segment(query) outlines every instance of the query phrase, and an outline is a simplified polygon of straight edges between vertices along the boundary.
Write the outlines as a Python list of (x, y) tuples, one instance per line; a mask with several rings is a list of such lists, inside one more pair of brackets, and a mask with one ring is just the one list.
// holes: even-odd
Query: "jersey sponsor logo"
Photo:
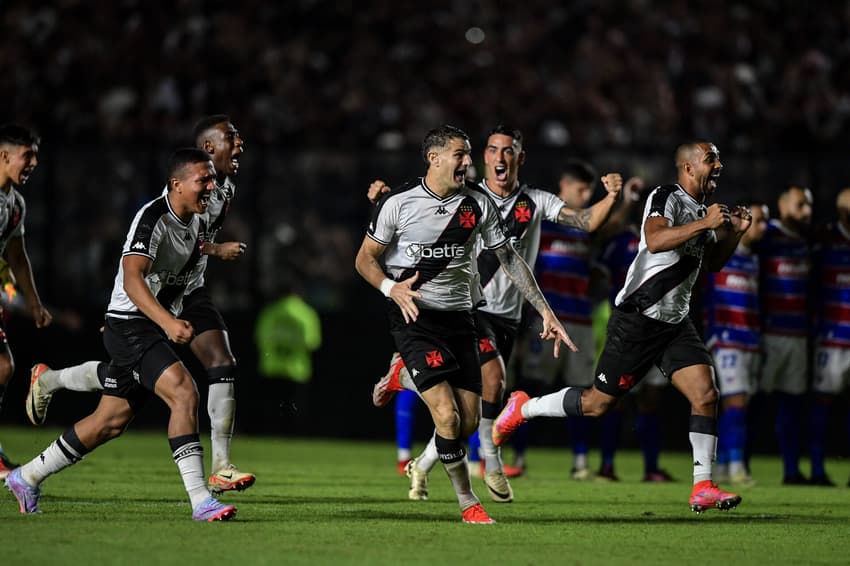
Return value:
[(495, 351), (495, 346), (492, 341), (488, 338), (483, 338), (479, 340), (479, 353), (489, 353)]
[(160, 272), (160, 280), (164, 285), (171, 286), (179, 286), (188, 284), (192, 273), (191, 271), (187, 273), (176, 274), (171, 272)]
[(630, 374), (625, 374), (620, 376), (618, 386), (620, 389), (627, 390), (631, 389), (634, 385), (634, 375)]
[(579, 241), (568, 241), (557, 239), (551, 241), (550, 245), (546, 251), (573, 256), (585, 256), (590, 252), (587, 243)]
[(808, 262), (798, 263), (790, 263), (780, 262), (777, 267), (777, 271), (779, 275), (807, 275), (809, 271), (809, 267)]
[(441, 245), (433, 244), (412, 243), (406, 248), (405, 252), (408, 257), (418, 260), (421, 258), (431, 259), (452, 258), (462, 258), (465, 254), (465, 247), (456, 243), (446, 243)]
[(146, 245), (142, 242), (140, 241), (136, 241), (131, 247), (131, 249), (138, 250), (144, 250), (146, 249)]
[(435, 214), (440, 215), (445, 215), (449, 214), (449, 211), (443, 206), (439, 206), (436, 211)]
[(443, 357), (440, 351), (436, 350), (427, 352), (425, 357), (427, 365), (432, 368), (439, 367), (443, 365), (444, 361)]
[(522, 201), (516, 203), (514, 211), (514, 217), (517, 222), (524, 223), (528, 223), (531, 218), (531, 211), (528, 206), (528, 202)]
[(743, 276), (730, 274), (726, 277), (725, 282), (726, 286), (732, 288), (743, 290), (756, 292), (758, 289), (757, 283), (755, 279)]
[(843, 285), (850, 285), (850, 273), (841, 273), (843, 274), (838, 274), (836, 277), (836, 284)]

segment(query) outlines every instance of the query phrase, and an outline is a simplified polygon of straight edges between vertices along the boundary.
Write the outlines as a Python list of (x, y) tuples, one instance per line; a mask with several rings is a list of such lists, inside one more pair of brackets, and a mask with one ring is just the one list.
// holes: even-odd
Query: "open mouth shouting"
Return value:
[(456, 185), (461, 186), (465, 181), (467, 170), (467, 165), (459, 168), (454, 171), (453, 179)]
[(500, 164), (494, 166), (495, 179), (500, 182), (503, 183), (507, 181), (508, 173), (508, 168), (505, 164)]
[(198, 200), (199, 205), (202, 211), (206, 211), (210, 201), (211, 194), (210, 192), (206, 192), (201, 194)]
[(229, 163), (230, 174), (236, 174), (238, 171), (240, 163), (240, 159), (242, 151), (240, 147), (239, 149), (235, 150), (230, 159)]
[(19, 179), (19, 184), (22, 185), (26, 183), (29, 177), (32, 173), (34, 169), (35, 168), (25, 168), (20, 172)]

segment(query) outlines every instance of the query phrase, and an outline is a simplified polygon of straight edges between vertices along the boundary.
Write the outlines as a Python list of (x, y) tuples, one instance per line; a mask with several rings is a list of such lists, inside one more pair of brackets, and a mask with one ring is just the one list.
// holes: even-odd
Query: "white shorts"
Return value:
[(759, 385), (760, 390), (767, 393), (780, 392), (795, 395), (804, 394), (807, 388), (808, 356), (807, 338), (803, 337), (765, 334), (763, 338), (765, 353), (765, 361)]
[(753, 395), (756, 391), (761, 360), (761, 353), (731, 348), (714, 348), (712, 352), (715, 363), (717, 385), (722, 397), (739, 394)]
[(818, 393), (836, 395), (842, 392), (850, 383), (850, 349), (834, 347), (819, 346), (816, 351), (813, 390)]
[(580, 351), (574, 353), (561, 343), (558, 359), (553, 357), (554, 342), (550, 340), (542, 340), (539, 336), (542, 329), (542, 319), (537, 317), (527, 330), (524, 347), (525, 353), (522, 368), (523, 377), (551, 385), (562, 383), (569, 386), (589, 387), (594, 383), (595, 347), (592, 326), (572, 323), (564, 323), (565, 330)]

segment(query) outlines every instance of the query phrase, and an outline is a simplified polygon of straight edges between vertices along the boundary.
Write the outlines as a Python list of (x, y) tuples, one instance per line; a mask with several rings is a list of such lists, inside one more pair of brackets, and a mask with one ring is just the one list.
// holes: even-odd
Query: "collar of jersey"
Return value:
[(803, 239), (802, 235), (794, 231), (787, 227), (778, 219), (771, 219), (768, 224), (773, 224), (776, 228), (788, 236), (797, 239)]
[(480, 183), (480, 187), (481, 185), (493, 199), (500, 201), (504, 201), (509, 199), (516, 195), (521, 189), (522, 185), (518, 181), (513, 191), (511, 191), (508, 195), (504, 196), (500, 196), (487, 185), (486, 180), (482, 179)]
[(421, 184), (426, 193), (427, 193), (434, 198), (440, 201), (447, 201), (449, 200), (461, 192), (461, 189), (451, 193), (445, 197), (441, 197), (432, 191), (427, 185), (423, 176), (421, 179)]
[(183, 226), (189, 226), (192, 219), (187, 222), (185, 222), (176, 214), (171, 205), (167, 195), (163, 196), (167, 205), (170, 215), (179, 223)]
[(698, 201), (694, 196), (689, 193), (678, 183), (674, 184), (686, 195), (691, 199), (697, 204), (701, 206), (705, 206), (705, 203), (703, 202)]

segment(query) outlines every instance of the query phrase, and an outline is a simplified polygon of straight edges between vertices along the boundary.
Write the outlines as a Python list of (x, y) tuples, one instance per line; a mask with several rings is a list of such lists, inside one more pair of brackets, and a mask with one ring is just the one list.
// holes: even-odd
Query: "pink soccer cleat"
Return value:
[(693, 512), (700, 513), (711, 508), (716, 508), (720, 510), (729, 510), (734, 508), (739, 505), (742, 499), (739, 495), (726, 492), (718, 488), (716, 484), (709, 480), (705, 480), (699, 482), (694, 485), (689, 501), (690, 507)]
[(521, 411), (522, 407), (530, 398), (525, 392), (517, 391), (510, 395), (508, 402), (497, 418), (494, 422), (492, 430), (492, 435), (493, 441), (496, 446), (502, 446), (518, 428), (527, 421), (522, 415)]

